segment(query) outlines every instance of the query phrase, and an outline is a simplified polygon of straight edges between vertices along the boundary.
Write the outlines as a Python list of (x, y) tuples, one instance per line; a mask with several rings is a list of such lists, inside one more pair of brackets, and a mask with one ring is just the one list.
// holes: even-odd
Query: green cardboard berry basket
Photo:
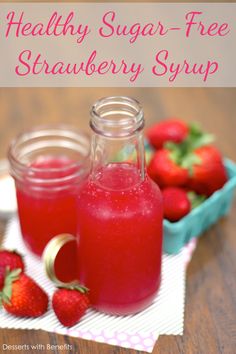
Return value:
[(222, 217), (228, 214), (232, 204), (234, 192), (236, 185), (236, 164), (225, 158), (224, 163), (227, 170), (228, 180), (224, 186), (224, 187), (217, 191), (200, 205), (194, 209), (186, 216), (179, 221), (172, 223), (165, 219), (164, 222), (164, 252), (171, 254), (175, 254), (179, 252), (183, 246), (189, 242), (193, 238), (199, 237)]

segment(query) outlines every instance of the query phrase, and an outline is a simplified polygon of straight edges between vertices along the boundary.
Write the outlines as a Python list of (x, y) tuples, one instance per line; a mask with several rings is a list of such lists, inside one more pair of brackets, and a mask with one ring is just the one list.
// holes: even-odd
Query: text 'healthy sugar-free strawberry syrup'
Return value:
[(123, 315), (136, 313), (150, 305), (160, 286), (162, 244), (162, 200), (159, 188), (146, 174), (142, 131), (144, 124), (143, 112), (138, 102), (126, 97), (110, 97), (99, 100), (92, 108), (90, 125), (93, 131), (91, 155), (92, 165), (89, 177), (78, 193), (77, 204), (78, 277), (81, 283), (89, 288), (90, 301), (95, 308), (106, 313)]

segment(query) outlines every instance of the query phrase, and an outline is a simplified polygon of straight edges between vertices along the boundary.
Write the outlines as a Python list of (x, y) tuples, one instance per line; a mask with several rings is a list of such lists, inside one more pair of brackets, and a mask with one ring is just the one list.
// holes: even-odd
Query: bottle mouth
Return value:
[(90, 125), (93, 131), (96, 133), (107, 137), (118, 138), (128, 137), (143, 129), (144, 125), (144, 120), (143, 111), (141, 106), (138, 101), (132, 98), (123, 96), (114, 96), (100, 99), (94, 104), (91, 110), (91, 116)]
[[(10, 174), (18, 181), (26, 181), (39, 187), (50, 185), (57, 183), (61, 186), (68, 183), (76, 178), (83, 175), (87, 166), (88, 159), (90, 151), (90, 140), (87, 134), (67, 125), (49, 125), (47, 126), (41, 126), (20, 134), (11, 142), (8, 152), (8, 157), (10, 164)], [(48, 158), (55, 159), (60, 158), (64, 158), (66, 163), (58, 166), (42, 166), (41, 161)]]

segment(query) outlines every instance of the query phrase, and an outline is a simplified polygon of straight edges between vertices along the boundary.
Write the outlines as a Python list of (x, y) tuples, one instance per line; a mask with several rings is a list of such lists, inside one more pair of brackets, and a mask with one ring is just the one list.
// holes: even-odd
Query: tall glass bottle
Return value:
[(142, 132), (144, 125), (143, 111), (138, 102), (128, 97), (107, 97), (96, 102), (92, 109), (90, 125), (93, 131), (91, 156), (92, 164), (90, 176), (81, 190), (78, 199), (77, 221), (78, 225), (78, 268), (80, 281), (90, 289), (90, 299), (93, 306), (97, 309), (104, 312), (123, 315), (135, 313), (146, 307), (151, 303), (159, 288), (160, 284), (162, 244), (162, 200), (159, 188), (147, 176), (145, 168), (145, 158)]

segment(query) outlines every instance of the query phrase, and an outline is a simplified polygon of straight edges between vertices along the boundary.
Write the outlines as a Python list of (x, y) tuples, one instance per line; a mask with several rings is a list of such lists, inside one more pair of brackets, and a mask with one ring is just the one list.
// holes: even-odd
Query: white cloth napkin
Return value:
[[(162, 281), (160, 290), (152, 305), (145, 310), (135, 315), (129, 316), (113, 316), (100, 313), (93, 310), (89, 310), (80, 322), (75, 326), (69, 329), (62, 326), (58, 321), (51, 307), (44, 316), (35, 319), (19, 318), (11, 316), (4, 310), (0, 310), (0, 328), (6, 328), (29, 329), (42, 329), (48, 331), (110, 344), (133, 349), (151, 352), (159, 335), (163, 334), (170, 335), (183, 335), (184, 319), (185, 285), (186, 265), (190, 259), (195, 246), (196, 241), (192, 240), (178, 255), (173, 256), (164, 254), (162, 265)], [(9, 223), (2, 247), (10, 249), (16, 249), (25, 256), (26, 268), (26, 272), (40, 284), (47, 292), (51, 296), (55, 289), (53, 284), (47, 278), (45, 274), (42, 262), (36, 257), (29, 252), (22, 241), (18, 220), (14, 218)]]

